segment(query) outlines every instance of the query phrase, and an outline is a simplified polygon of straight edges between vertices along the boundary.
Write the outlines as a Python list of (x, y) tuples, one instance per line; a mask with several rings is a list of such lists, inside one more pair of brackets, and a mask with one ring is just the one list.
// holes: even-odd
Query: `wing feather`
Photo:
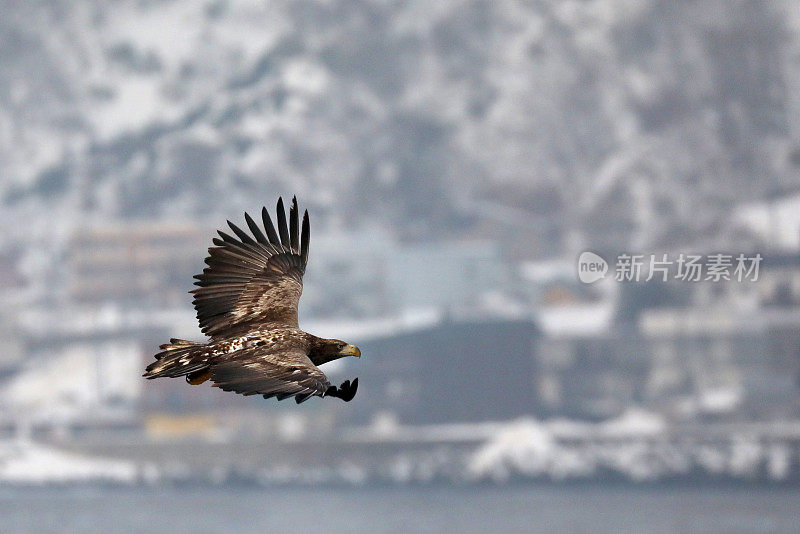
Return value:
[(249, 214), (245, 213), (245, 219), (248, 226), (250, 230), (253, 234), (258, 242), (263, 245), (268, 245), (269, 242), (258, 226)]
[(276, 211), (278, 222), (278, 228), (280, 236), (281, 244), (285, 247), (290, 247), (290, 242), (288, 230), (286, 222), (286, 218), (284, 206), (282, 199), (280, 196), (277, 204)]
[(280, 245), (280, 241), (277, 233), (267, 210), (266, 207), (262, 207), (262, 220), (264, 224), (269, 240), (272, 245)]
[(231, 353), (211, 366), (211, 379), (216, 387), (244, 395), (260, 394), (267, 398), (274, 396), (279, 400), (296, 396), (299, 403), (314, 395), (321, 396), (331, 387), (326, 375), (310, 361), (302, 349), (285, 350), (274, 354), (268, 349), (254, 347)]
[(226, 220), (227, 223), (231, 229), (239, 238), (242, 243), (249, 245), (258, 246), (257, 242), (251, 238), (248, 234), (235, 225), (229, 220)]
[(301, 244), (301, 248), (300, 252), (301, 258), (304, 264), (308, 262), (308, 254), (310, 238), (310, 228), (309, 223), (308, 212), (306, 209), (304, 212), (302, 226)]
[(296, 253), (300, 252), (299, 240), (298, 207), (296, 196), (294, 195), (290, 209), (290, 213), (289, 222), (290, 226), (289, 230), (290, 234), (290, 244), (292, 252)]
[(207, 266), (201, 274), (195, 275), (194, 303), (201, 329), (207, 335), (224, 337), (227, 329), (247, 323), (255, 323), (272, 327), (297, 326), (297, 307), (302, 291), (302, 278), (305, 271), (308, 255), (309, 229), (307, 211), (303, 216), (302, 237), (299, 233), (298, 208), (296, 198), (292, 202), (288, 227), (283, 201), (279, 198), (277, 206), (277, 233), (266, 208), (262, 209), (263, 232), (249, 214), (245, 213), (245, 221), (254, 238), (229, 220), (228, 225), (236, 237), (220, 230), (205, 260)]

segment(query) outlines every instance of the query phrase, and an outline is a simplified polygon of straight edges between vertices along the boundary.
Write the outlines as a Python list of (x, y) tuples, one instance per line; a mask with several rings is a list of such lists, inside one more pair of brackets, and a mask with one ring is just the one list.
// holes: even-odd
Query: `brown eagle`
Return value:
[(277, 201), (277, 232), (266, 209), (262, 208), (263, 231), (248, 214), (243, 215), (252, 236), (229, 221), (229, 226), (238, 239), (219, 230), (205, 262), (208, 266), (196, 277), (193, 302), (202, 332), (211, 338), (207, 344), (172, 338), (168, 344), (161, 345), (155, 361), (146, 368), (145, 378), (185, 376), (188, 384), (197, 385), (210, 379), (216, 387), (245, 395), (261, 394), (265, 398), (276, 397), (279, 401), (293, 396), (298, 404), (314, 396), (333, 396), (349, 402), (357, 392), (358, 380), (346, 381), (338, 387), (331, 385), (326, 376), (317, 366), (347, 356), (361, 357), (360, 349), (341, 340), (320, 338), (300, 330), (298, 323), (298, 304), (302, 291), (302, 279), (308, 259), (309, 231), (308, 211), (304, 212), (301, 231), (296, 196), (290, 208), (288, 227), (282, 198)]

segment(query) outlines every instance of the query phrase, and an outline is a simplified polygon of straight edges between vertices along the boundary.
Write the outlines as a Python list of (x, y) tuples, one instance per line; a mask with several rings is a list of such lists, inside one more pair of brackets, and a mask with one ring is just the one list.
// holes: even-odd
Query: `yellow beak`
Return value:
[(361, 357), (361, 352), (359, 348), (353, 345), (348, 345), (343, 348), (339, 353), (344, 356), (348, 356)]

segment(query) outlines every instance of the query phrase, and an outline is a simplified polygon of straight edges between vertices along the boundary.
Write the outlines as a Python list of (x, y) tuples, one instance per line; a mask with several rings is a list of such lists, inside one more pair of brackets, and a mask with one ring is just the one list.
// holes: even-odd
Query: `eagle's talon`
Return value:
[(345, 402), (351, 401), (354, 397), (356, 393), (358, 385), (358, 379), (356, 378), (351, 383), (348, 379), (339, 386), (331, 386), (328, 388), (323, 396), (325, 397), (329, 396), (339, 398)]
[(346, 380), (339, 388), (339, 396), (343, 401), (347, 402), (351, 401), (354, 397), (357, 391), (358, 385), (358, 378), (355, 378), (351, 384), (350, 380)]

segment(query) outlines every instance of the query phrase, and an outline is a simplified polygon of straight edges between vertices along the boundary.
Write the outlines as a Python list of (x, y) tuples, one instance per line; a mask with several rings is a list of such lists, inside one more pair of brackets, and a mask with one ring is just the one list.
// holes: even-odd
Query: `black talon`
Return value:
[(358, 386), (358, 380), (356, 377), (351, 384), (349, 380), (345, 381), (340, 387), (339, 398), (346, 402), (351, 401), (354, 397), (356, 393)]
[(337, 386), (330, 386), (325, 392), (324, 396), (330, 396), (339, 398), (346, 402), (348, 402), (353, 399), (356, 393), (358, 385), (358, 378), (355, 378), (351, 383), (349, 379), (344, 382), (337, 388)]

